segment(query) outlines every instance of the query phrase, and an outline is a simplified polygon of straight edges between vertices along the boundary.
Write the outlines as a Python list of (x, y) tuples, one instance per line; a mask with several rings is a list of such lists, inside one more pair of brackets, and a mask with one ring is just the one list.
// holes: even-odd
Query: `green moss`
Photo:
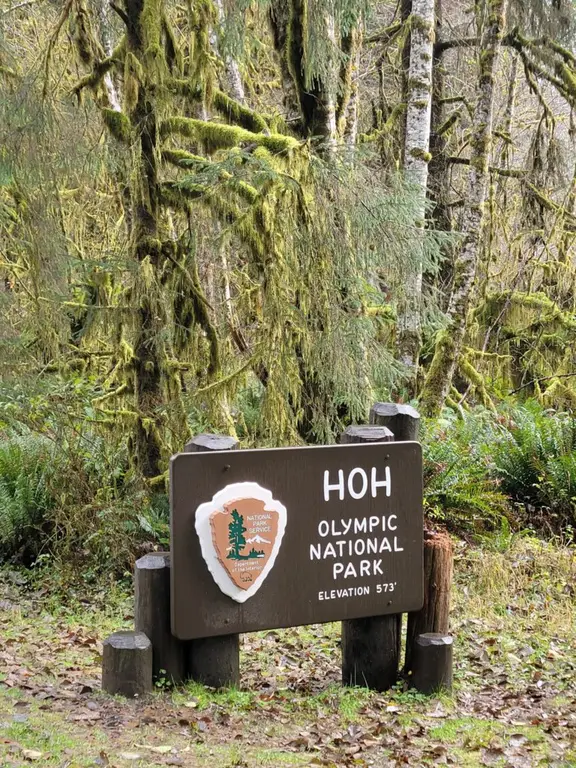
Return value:
[(420, 148), (415, 148), (410, 151), (411, 158), (412, 157), (415, 159), (421, 160), (427, 163), (431, 161), (432, 157), (431, 153), (424, 150)]
[(102, 109), (101, 111), (103, 119), (108, 129), (114, 138), (119, 141), (126, 144), (130, 143), (132, 135), (132, 130), (129, 118), (122, 112), (109, 109)]
[(253, 132), (269, 131), (269, 127), (263, 117), (254, 111), (236, 101), (220, 90), (214, 90), (212, 97), (212, 105), (228, 122), (233, 123)]
[(442, 136), (450, 132), (456, 123), (462, 118), (462, 113), (459, 109), (450, 115), (443, 124), (439, 127), (437, 131), (437, 135)]
[(438, 415), (443, 405), (442, 394), (448, 371), (454, 363), (456, 352), (456, 346), (449, 330), (444, 330), (437, 335), (433, 358), (427, 374), (422, 394), (421, 405), (422, 411), (426, 416), (433, 417)]
[(193, 167), (198, 167), (202, 168), (207, 166), (211, 162), (206, 158), (181, 149), (162, 149), (162, 158), (166, 161), (176, 166), (189, 169)]
[(164, 138), (172, 134), (178, 134), (197, 141), (203, 145), (208, 153), (213, 153), (221, 149), (229, 149), (234, 147), (256, 145), (263, 146), (274, 154), (290, 151), (298, 147), (300, 143), (291, 137), (274, 134), (268, 135), (253, 133), (242, 128), (194, 119), (175, 117), (162, 122), (161, 133)]

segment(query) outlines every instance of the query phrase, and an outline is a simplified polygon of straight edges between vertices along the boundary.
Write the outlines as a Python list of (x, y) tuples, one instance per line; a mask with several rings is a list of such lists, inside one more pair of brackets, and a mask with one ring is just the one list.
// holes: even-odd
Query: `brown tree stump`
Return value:
[(441, 633), (426, 633), (418, 636), (414, 641), (412, 653), (413, 665), (412, 684), (417, 691), (426, 695), (435, 694), (442, 690), (450, 692), (452, 688), (452, 660), (453, 640), (451, 636)]
[(153, 653), (153, 676), (155, 680), (164, 679), (174, 684), (180, 684), (185, 678), (184, 657), (184, 644), (171, 633), (170, 578), (170, 554), (166, 552), (146, 554), (135, 563), (135, 630), (146, 634), (152, 643)]
[(424, 545), (424, 605), (421, 610), (408, 615), (405, 664), (405, 672), (409, 674), (412, 670), (415, 645), (418, 636), (430, 633), (439, 633), (446, 635), (449, 629), (449, 620), (451, 589), (453, 570), (453, 549), (451, 540), (446, 533), (425, 532)]
[[(215, 688), (239, 686), (240, 680), (239, 647), (239, 634), (192, 640), (185, 643), (185, 664), (187, 677), (195, 681)], [(197, 436), (187, 443), (184, 452), (203, 452), (233, 450), (239, 449), (239, 442), (235, 438), (219, 435), (203, 434)]]
[(102, 689), (111, 694), (120, 694), (127, 697), (141, 696), (150, 692), (152, 688), (152, 645), (145, 633), (132, 631), (119, 631), (111, 635), (104, 641), (103, 648), (102, 679)]

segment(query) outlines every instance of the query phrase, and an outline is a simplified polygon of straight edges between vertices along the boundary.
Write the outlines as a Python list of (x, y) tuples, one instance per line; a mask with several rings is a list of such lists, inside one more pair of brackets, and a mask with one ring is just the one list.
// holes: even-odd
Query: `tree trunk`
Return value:
[[(114, 47), (112, 38), (113, 34), (109, 16), (110, 12), (109, 4), (104, 0), (95, 0), (95, 13), (98, 23), (99, 37), (103, 48), (107, 56), (111, 55)], [(117, 88), (109, 71), (104, 76), (103, 80), (107, 96), (111, 109), (118, 112), (121, 111), (120, 101)]]
[[(415, 209), (417, 227), (423, 228), (425, 221), (430, 139), (434, 24), (434, 0), (412, 0), (410, 57), (405, 135), (404, 168), (406, 179), (415, 186), (417, 198)], [(413, 391), (415, 387), (421, 341), (421, 331), (420, 314), (423, 276), (421, 258), (417, 256), (416, 263), (410, 266), (405, 282), (405, 298), (399, 310), (398, 321), (398, 348), (400, 359), (409, 371), (409, 386)]]
[[(243, 103), (245, 99), (245, 92), (238, 62), (230, 56), (226, 56), (224, 62), (226, 77), (226, 84), (230, 93), (236, 101)], [(215, 0), (214, 4), (220, 28), (224, 28), (225, 18), (223, 0)], [(215, 51), (218, 52), (219, 47), (216, 35), (212, 32), (213, 39), (211, 41)]]
[(463, 242), (455, 263), (455, 272), (452, 291), (448, 309), (449, 327), (439, 335), (423, 392), (423, 411), (429, 415), (436, 415), (444, 405), (451, 386), (461, 350), (466, 329), (466, 320), (476, 273), (479, 246), (485, 217), (484, 210), (488, 188), (494, 105), (496, 65), (500, 51), (505, 20), (507, 0), (487, 0), (486, 20), (482, 34), (480, 57), (480, 72), (478, 84), (478, 97), (470, 140), (471, 150), (467, 203), (462, 226)]
[(134, 216), (131, 246), (138, 266), (138, 272), (133, 290), (133, 298), (136, 305), (133, 374), (134, 406), (136, 413), (136, 422), (131, 446), (136, 464), (145, 478), (154, 478), (161, 473), (161, 456), (162, 412), (165, 405), (163, 394), (163, 347), (162, 334), (167, 318), (157, 282), (162, 249), (161, 234), (161, 214), (159, 198), (157, 118), (153, 92), (161, 62), (153, 59), (149, 51), (161, 51), (161, 37), (163, 0), (124, 0), (126, 15), (128, 20), (126, 38), (127, 52), (133, 55), (142, 68), (144, 76), (130, 86), (125, 82), (125, 92), (134, 89), (138, 92), (133, 106), (126, 97), (128, 115), (135, 134), (132, 145), (133, 163), (131, 186), (131, 208)]
[[(449, 190), (449, 164), (447, 158), (447, 150), (449, 131), (445, 123), (445, 111), (443, 100), (445, 89), (445, 79), (446, 73), (443, 61), (443, 49), (435, 44), (434, 51), (433, 68), (430, 151), (431, 157), (429, 167), (428, 190), (428, 196), (432, 206), (431, 213), (434, 229), (447, 232), (452, 229), (451, 215), (446, 204)], [(435, 5), (436, 27), (436, 43), (440, 36), (443, 23), (443, 9), (442, 0), (436, 0)]]
[[(330, 156), (335, 151), (337, 134), (336, 117), (337, 64), (333, 52), (327, 55), (323, 75), (308, 72), (307, 54), (309, 29), (308, 6), (309, 0), (291, 0), (287, 39), (289, 69), (296, 87), (296, 91), (302, 117), (302, 121), (305, 137), (320, 139), (319, 152)], [(322, 20), (323, 31), (326, 38), (333, 47), (336, 40), (334, 17), (327, 13)]]
[(342, 51), (345, 57), (340, 69), (339, 97), (337, 111), (337, 128), (339, 140), (343, 141), (348, 151), (348, 156), (352, 155), (356, 142), (358, 127), (358, 73), (360, 62), (360, 53), (362, 38), (362, 28), (360, 23), (352, 27), (342, 39), (341, 44)]

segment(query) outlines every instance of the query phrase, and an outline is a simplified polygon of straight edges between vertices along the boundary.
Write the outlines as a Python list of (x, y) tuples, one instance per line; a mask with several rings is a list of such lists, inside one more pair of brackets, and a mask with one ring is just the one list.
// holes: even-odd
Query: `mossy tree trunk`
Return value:
[[(404, 155), (404, 170), (406, 178), (416, 189), (416, 227), (424, 228), (425, 222), (430, 140), (434, 27), (434, 0), (412, 0), (410, 56), (408, 83)], [(421, 323), (420, 319), (423, 275), (421, 259), (416, 258), (414, 267), (409, 270), (406, 277), (405, 298), (399, 309), (398, 320), (398, 349), (400, 359), (407, 369), (409, 389), (415, 390), (418, 362), (421, 344)]]
[(467, 202), (462, 225), (462, 244), (455, 261), (453, 284), (448, 311), (449, 327), (439, 335), (426, 380), (422, 400), (423, 411), (429, 415), (436, 415), (443, 406), (450, 390), (461, 351), (466, 328), (466, 321), (477, 268), (478, 256), (485, 217), (484, 213), (489, 181), (489, 164), (492, 142), (492, 131), (495, 96), (495, 76), (505, 23), (507, 0), (486, 0), (485, 21), (482, 33), (479, 62), (478, 96), (471, 133), (471, 151)]
[(451, 216), (447, 204), (449, 185), (448, 139), (453, 128), (459, 120), (460, 113), (457, 109), (446, 119), (444, 101), (446, 73), (443, 57), (444, 50), (437, 45), (443, 24), (443, 0), (436, 0), (435, 5), (436, 29), (434, 52), (432, 82), (432, 97), (430, 151), (431, 157), (429, 166), (428, 189), (428, 195), (431, 206), (431, 218), (435, 229), (445, 232), (451, 231), (452, 226)]
[(138, 273), (134, 288), (135, 312), (134, 358), (132, 362), (134, 404), (136, 423), (132, 446), (136, 463), (145, 478), (153, 478), (161, 474), (161, 415), (164, 398), (162, 384), (165, 353), (163, 349), (162, 328), (167, 318), (160, 298), (157, 283), (162, 250), (160, 191), (158, 172), (158, 120), (154, 94), (161, 86), (164, 62), (161, 41), (163, 0), (124, 0), (126, 16), (126, 39), (127, 57), (133, 56), (140, 70), (138, 79), (134, 72), (129, 75), (133, 82), (125, 83), (125, 91), (132, 94), (125, 99), (125, 109), (133, 130), (132, 153), (131, 209), (133, 218), (132, 247), (138, 267)]
[[(291, 0), (287, 34), (289, 68), (296, 87), (296, 91), (302, 117), (304, 131), (307, 137), (320, 139), (322, 153), (331, 154), (336, 147), (337, 126), (336, 116), (337, 80), (334, 71), (336, 64), (334, 60), (334, 52), (328, 53), (322, 73), (309, 71), (307, 59), (308, 16), (310, 0)], [(336, 36), (333, 16), (326, 14), (323, 20), (324, 34), (329, 47), (335, 46)]]

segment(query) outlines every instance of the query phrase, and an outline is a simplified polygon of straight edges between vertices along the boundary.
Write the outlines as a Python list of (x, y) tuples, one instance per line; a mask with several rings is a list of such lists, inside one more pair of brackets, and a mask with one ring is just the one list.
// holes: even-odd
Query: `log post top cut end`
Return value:
[(371, 407), (370, 418), (371, 422), (376, 421), (378, 417), (381, 418), (388, 418), (398, 416), (408, 417), (416, 420), (420, 420), (420, 415), (414, 407), (405, 404), (383, 403), (376, 403)]
[(115, 649), (138, 650), (146, 650), (151, 647), (151, 643), (147, 635), (142, 632), (127, 630), (122, 631), (118, 631), (108, 636), (104, 642), (104, 646), (108, 645)]
[(232, 437), (223, 435), (207, 434), (200, 434), (188, 442), (184, 448), (184, 452), (206, 452), (219, 451), (236, 450), (239, 445), (239, 441)]
[(137, 560), (135, 566), (137, 570), (153, 570), (165, 568), (170, 568), (170, 552), (151, 552), (153, 553), (148, 553)]
[(386, 427), (372, 424), (370, 425), (354, 425), (347, 427), (341, 437), (340, 442), (345, 444), (358, 443), (390, 442), (394, 440), (394, 434)]
[(419, 635), (416, 640), (417, 644), (422, 647), (437, 646), (448, 646), (453, 645), (453, 637), (450, 635), (442, 633), (425, 633)]

